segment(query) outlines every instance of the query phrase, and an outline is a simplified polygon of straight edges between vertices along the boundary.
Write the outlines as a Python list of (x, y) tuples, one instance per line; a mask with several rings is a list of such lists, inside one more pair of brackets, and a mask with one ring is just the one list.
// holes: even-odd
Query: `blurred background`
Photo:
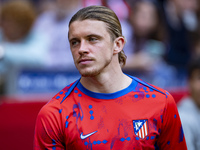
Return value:
[(32, 149), (32, 144), (35, 119), (40, 108), (54, 95), (67, 85), (80, 77), (80, 76), (74, 65), (68, 41), (68, 23), (72, 15), (78, 10), (83, 7), (91, 5), (103, 5), (112, 9), (117, 15), (121, 22), (123, 34), (126, 39), (126, 44), (124, 50), (127, 57), (127, 61), (126, 65), (123, 69), (125, 73), (141, 78), (145, 81), (167, 90), (173, 95), (177, 104), (184, 96), (189, 94), (187, 83), (187, 66), (189, 61), (200, 56), (200, 0), (1, 0), (0, 3), (0, 122), (0, 149), (4, 149), (8, 150), (13, 149), (17, 150)]

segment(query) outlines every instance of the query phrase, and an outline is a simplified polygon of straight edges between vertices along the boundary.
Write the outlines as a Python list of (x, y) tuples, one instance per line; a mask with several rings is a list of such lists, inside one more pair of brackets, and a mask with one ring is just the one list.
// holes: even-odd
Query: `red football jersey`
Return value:
[(144, 149), (153, 150), (157, 149), (166, 150), (186, 150), (186, 144), (177, 108), (173, 98), (169, 93), (164, 90), (144, 82), (132, 76), (133, 79), (131, 85), (120, 91), (113, 93), (95, 93), (90, 91), (83, 87), (79, 80), (72, 84), (66, 87), (53, 97), (41, 110), (38, 115), (36, 123), (34, 142), (34, 150), (93, 150), (127, 150), (131, 149), (138, 150)]

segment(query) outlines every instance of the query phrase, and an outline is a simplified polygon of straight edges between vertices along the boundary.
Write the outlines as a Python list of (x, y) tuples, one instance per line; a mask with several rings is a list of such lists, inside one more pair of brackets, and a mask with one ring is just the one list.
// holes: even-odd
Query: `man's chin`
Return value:
[(94, 77), (96, 75), (89, 73), (80, 73), (82, 77)]
[(100, 73), (98, 72), (92, 71), (84, 72), (80, 72), (79, 70), (79, 74), (80, 73), (82, 77), (94, 77), (98, 75)]

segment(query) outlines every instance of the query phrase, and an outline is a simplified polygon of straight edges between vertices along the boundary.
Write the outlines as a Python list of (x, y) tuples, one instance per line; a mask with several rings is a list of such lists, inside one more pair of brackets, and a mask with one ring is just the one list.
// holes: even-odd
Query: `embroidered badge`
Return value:
[(136, 135), (141, 138), (144, 139), (142, 138), (146, 138), (144, 137), (148, 135), (148, 120), (133, 120), (134, 131), (135, 135)]

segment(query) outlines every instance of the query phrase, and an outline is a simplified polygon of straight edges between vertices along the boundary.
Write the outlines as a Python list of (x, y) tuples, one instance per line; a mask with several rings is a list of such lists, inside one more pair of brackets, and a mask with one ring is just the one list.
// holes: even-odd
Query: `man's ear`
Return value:
[(121, 37), (116, 38), (114, 41), (114, 49), (113, 53), (116, 54), (120, 52), (122, 49), (123, 51), (123, 48), (125, 44), (125, 38), (121, 36)]

